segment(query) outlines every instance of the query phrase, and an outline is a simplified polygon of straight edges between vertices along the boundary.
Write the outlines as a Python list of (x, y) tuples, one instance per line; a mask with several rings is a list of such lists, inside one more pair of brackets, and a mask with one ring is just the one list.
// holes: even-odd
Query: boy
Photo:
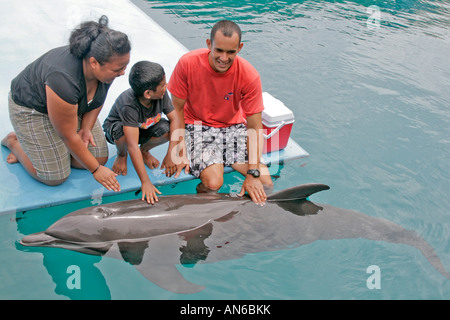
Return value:
[[(159, 161), (151, 154), (149, 150), (170, 140), (172, 133), (182, 125), (169, 97), (165, 94), (167, 86), (163, 67), (159, 64), (147, 61), (139, 61), (130, 70), (129, 81), (131, 88), (123, 92), (116, 100), (103, 124), (105, 135), (108, 142), (116, 145), (118, 154), (111, 169), (117, 174), (127, 175), (127, 153), (129, 152), (134, 167), (141, 181), (142, 199), (152, 204), (158, 200), (157, 195), (162, 193), (151, 183), (146, 171), (145, 164), (151, 169), (159, 167)], [(168, 151), (161, 166), (165, 171), (166, 175), (170, 176), (175, 173), (176, 178), (186, 164), (187, 160), (176, 166), (171, 156), (171, 151), (178, 141), (170, 141)], [(162, 113), (167, 115), (169, 122), (161, 117)], [(189, 169), (189, 165), (186, 166), (186, 174)]]

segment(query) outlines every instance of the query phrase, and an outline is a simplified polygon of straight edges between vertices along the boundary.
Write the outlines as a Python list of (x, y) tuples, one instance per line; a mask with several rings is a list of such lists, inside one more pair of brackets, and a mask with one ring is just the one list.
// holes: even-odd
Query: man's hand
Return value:
[(254, 202), (257, 204), (264, 205), (267, 199), (267, 197), (263, 186), (259, 178), (256, 178), (250, 175), (247, 175), (246, 178), (243, 183), (241, 191), (239, 195), (242, 196), (247, 192), (252, 200)]
[(175, 178), (177, 178), (181, 173), (184, 168), (187, 175), (189, 172), (190, 165), (189, 161), (186, 156), (184, 156), (180, 155), (176, 162), (173, 161), (171, 156), (171, 152), (168, 152), (163, 161), (161, 165), (161, 169), (164, 169), (163, 173), (165, 173), (167, 177), (170, 177), (175, 174)]

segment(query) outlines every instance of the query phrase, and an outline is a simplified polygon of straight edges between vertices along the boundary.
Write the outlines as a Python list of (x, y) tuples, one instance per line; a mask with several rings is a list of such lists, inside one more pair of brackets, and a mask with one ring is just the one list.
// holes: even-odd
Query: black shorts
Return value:
[[(143, 144), (147, 142), (152, 137), (160, 137), (166, 133), (170, 131), (170, 125), (169, 121), (165, 119), (161, 119), (159, 122), (152, 126), (147, 129), (143, 129), (139, 128), (139, 144)], [(104, 130), (106, 139), (109, 143), (113, 144), (122, 137), (124, 136), (123, 126), (120, 120), (112, 123), (104, 123)]]

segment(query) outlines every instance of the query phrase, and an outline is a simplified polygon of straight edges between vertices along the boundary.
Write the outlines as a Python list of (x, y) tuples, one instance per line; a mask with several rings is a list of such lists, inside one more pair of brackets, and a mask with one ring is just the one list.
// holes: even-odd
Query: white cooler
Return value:
[(268, 153), (284, 149), (288, 142), (294, 120), (294, 116), (293, 112), (280, 101), (272, 96), (268, 92), (263, 92), (264, 111), (262, 113), (263, 132), (265, 140), (263, 151), (263, 153)]

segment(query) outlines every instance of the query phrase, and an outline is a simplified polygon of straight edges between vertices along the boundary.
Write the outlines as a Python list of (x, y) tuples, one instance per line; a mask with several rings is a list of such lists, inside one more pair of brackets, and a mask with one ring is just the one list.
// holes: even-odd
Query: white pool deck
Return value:
[[(9, 119), (8, 104), (8, 95), (11, 80), (28, 64), (50, 49), (67, 44), (71, 30), (81, 22), (88, 20), (98, 20), (103, 13), (109, 17), (109, 26), (113, 29), (125, 32), (129, 37), (132, 45), (131, 60), (125, 76), (116, 79), (110, 89), (100, 116), (101, 122), (106, 117), (112, 104), (120, 93), (129, 87), (128, 80), (128, 71), (135, 62), (142, 60), (148, 60), (160, 63), (164, 67), (168, 80), (179, 58), (187, 49), (131, 2), (127, 0), (2, 0), (0, 4), (0, 98), (0, 132), (1, 139), (13, 130)], [(107, 190), (97, 183), (86, 170), (73, 169), (69, 179), (60, 186), (50, 187), (36, 181), (29, 176), (20, 164), (7, 164), (5, 159), (10, 151), (2, 145), (0, 167), (0, 214), (12, 213), (88, 199), (95, 199), (116, 194)], [(291, 138), (283, 151), (263, 155), (266, 162), (277, 162), (305, 157), (309, 154)], [(119, 176), (118, 180), (121, 185), (121, 192), (137, 191), (140, 187), (140, 181), (129, 159), (128, 164), (129, 168), (127, 176)], [(194, 179), (191, 175), (182, 174), (177, 178), (166, 178), (159, 169), (148, 170), (149, 177), (154, 185), (162, 185)], [(167, 143), (152, 152), (161, 161), (167, 151)], [(116, 154), (115, 148), (109, 145), (110, 157), (107, 166), (111, 167)]]

